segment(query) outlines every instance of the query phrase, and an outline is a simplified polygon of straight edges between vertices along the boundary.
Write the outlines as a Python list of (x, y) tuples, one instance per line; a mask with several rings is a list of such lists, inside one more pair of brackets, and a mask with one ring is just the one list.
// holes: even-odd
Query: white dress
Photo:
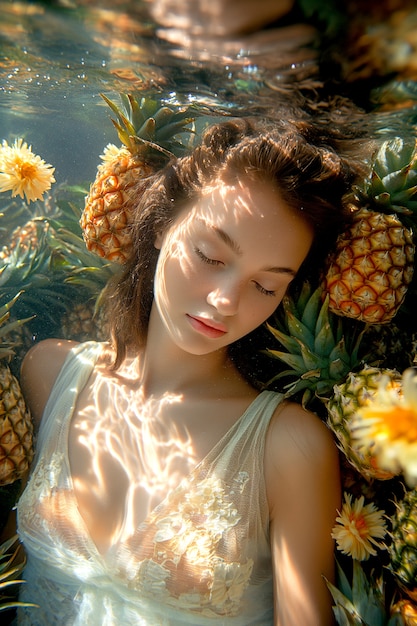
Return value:
[(263, 467), (266, 431), (273, 413), (283, 395), (267, 391), (260, 393), (245, 412), (204, 459), (129, 535), (118, 541), (103, 555), (97, 549), (78, 510), (68, 459), (68, 431), (77, 396), (88, 380), (102, 348), (100, 343), (88, 342), (76, 347), (69, 355), (56, 382), (46, 407), (37, 443), (37, 455), (30, 479), (18, 503), (18, 531), (29, 559), (22, 577), (28, 582), (22, 586), (21, 600), (36, 602), (40, 608), (19, 609), (18, 624), (36, 626), (181, 626), (186, 625), (273, 626), (272, 566), (269, 539), (269, 518)]

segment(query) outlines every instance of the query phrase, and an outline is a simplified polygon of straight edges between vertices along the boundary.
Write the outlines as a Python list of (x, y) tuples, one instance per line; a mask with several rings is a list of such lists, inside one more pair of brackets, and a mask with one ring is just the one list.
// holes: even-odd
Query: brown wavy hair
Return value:
[[(257, 124), (252, 121), (238, 118), (211, 126), (204, 133), (199, 144), (190, 155), (171, 161), (159, 172), (149, 179), (149, 184), (138, 200), (135, 221), (132, 228), (133, 252), (121, 274), (107, 289), (109, 320), (115, 354), (114, 368), (118, 368), (129, 350), (137, 351), (145, 346), (150, 312), (153, 300), (153, 281), (159, 252), (154, 246), (156, 234), (165, 233), (182, 209), (193, 204), (205, 187), (217, 179), (230, 184), (237, 181), (256, 179), (274, 184), (287, 204), (302, 215), (312, 225), (315, 235), (311, 250), (303, 266), (312, 268), (311, 260), (323, 259), (341, 229), (345, 226), (348, 215), (344, 199), (360, 169), (360, 162), (340, 155), (336, 147), (338, 139), (305, 122), (275, 124), (273, 128)], [(141, 180), (137, 189), (144, 187)]]

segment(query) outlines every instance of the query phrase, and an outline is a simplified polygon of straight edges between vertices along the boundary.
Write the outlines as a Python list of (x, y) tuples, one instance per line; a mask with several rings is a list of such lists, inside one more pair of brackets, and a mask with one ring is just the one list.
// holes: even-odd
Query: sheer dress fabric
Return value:
[(178, 626), (183, 625), (273, 626), (272, 566), (269, 539), (269, 518), (263, 468), (265, 436), (272, 415), (283, 395), (268, 391), (261, 392), (220, 441), (194, 469), (130, 534), (115, 542), (104, 555), (98, 551), (79, 512), (72, 482), (68, 454), (68, 431), (77, 396), (86, 384), (102, 349), (102, 343), (86, 342), (71, 351), (57, 379), (45, 410), (37, 442), (37, 453), (30, 479), (18, 503), (18, 531), (28, 557), (20, 599), (37, 603), (39, 608), (19, 609), (17, 623), (24, 626)]

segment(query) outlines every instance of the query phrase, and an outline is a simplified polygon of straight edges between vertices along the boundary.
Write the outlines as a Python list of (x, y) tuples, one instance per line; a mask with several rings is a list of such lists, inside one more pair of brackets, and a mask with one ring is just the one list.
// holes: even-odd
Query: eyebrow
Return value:
[[(242, 251), (239, 245), (230, 235), (220, 228), (210, 224), (206, 223), (209, 227), (219, 238), (222, 241), (236, 254), (240, 256), (242, 255)], [(297, 273), (294, 269), (286, 267), (273, 266), (264, 269), (261, 271), (283, 274), (287, 274), (295, 277), (296, 273)]]

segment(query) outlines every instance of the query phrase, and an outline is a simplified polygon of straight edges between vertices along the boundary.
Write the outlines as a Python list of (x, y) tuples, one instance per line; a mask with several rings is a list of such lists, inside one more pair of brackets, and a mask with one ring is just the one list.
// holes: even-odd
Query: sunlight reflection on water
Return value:
[(0, 116), (3, 138), (24, 136), (56, 167), (58, 180), (92, 180), (95, 171), (96, 157), (107, 142), (115, 139), (105, 105), (98, 96), (99, 92), (151, 91), (170, 102), (185, 103), (193, 101), (205, 106), (213, 114), (228, 114), (241, 111), (270, 112), (283, 97), (288, 100), (288, 86), (297, 83), (297, 90), (303, 82), (306, 89), (314, 89), (318, 71), (314, 46), (316, 31), (303, 23), (227, 41), (187, 37), (166, 29), (156, 30), (147, 14), (144, 2), (118, 2), (117, 6), (79, 2), (76, 6), (40, 3), (10, 2), (3, 0), (0, 4), (0, 47)]

